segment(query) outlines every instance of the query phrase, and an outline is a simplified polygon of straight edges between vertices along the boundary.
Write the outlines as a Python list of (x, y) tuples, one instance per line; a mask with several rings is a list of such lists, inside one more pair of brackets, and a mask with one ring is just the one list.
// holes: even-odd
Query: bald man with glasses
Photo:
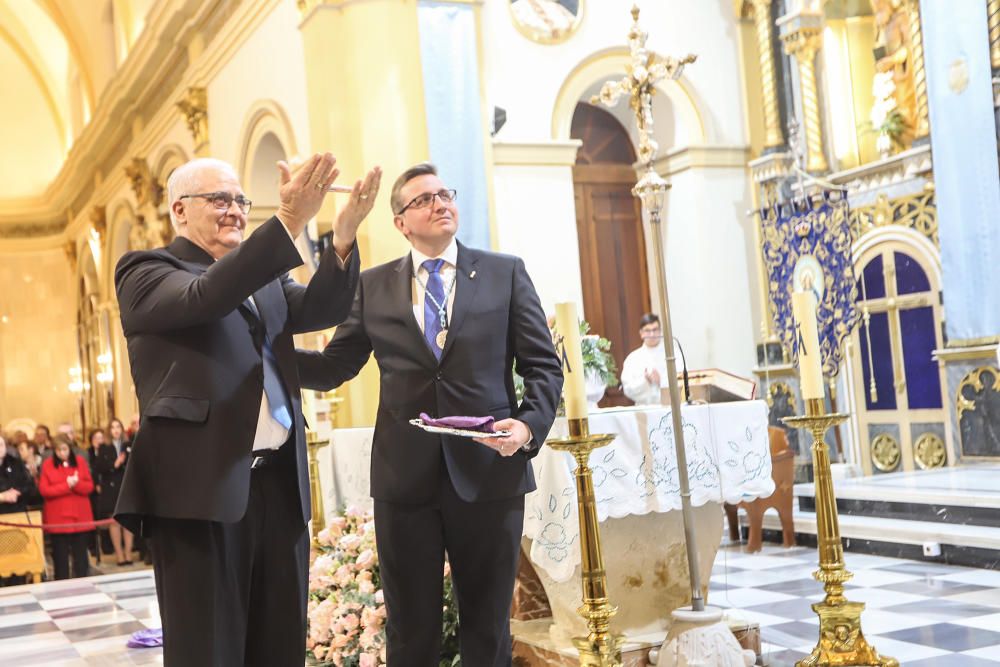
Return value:
[(178, 237), (165, 248), (124, 254), (117, 266), (115, 283), (141, 417), (114, 516), (122, 525), (151, 539), (158, 602), (164, 633), (164, 664), (168, 667), (269, 667), (304, 664), (310, 505), (304, 427), (292, 335), (336, 326), (349, 312), (360, 274), (355, 232), (371, 209), (381, 179), (378, 167), (356, 182), (334, 225), (334, 238), (308, 285), (297, 284), (287, 273), (303, 263), (294, 241), (318, 210), (338, 173), (332, 154), (315, 155), (293, 175), (287, 164), (280, 163), (280, 203), (277, 213), (244, 241), (250, 204), (231, 165), (205, 157), (180, 166), (167, 180), (170, 216)]
[[(380, 571), (387, 610), (388, 664), (394, 667), (432, 667), (439, 663), (442, 616), (442, 573), (446, 552), (458, 600), (462, 665), (496, 667), (511, 665), (509, 614), (523, 528), (524, 494), (535, 489), (530, 459), (539, 451), (553, 422), (564, 378), (537, 295), (520, 258), (466, 247), (455, 239), (459, 220), (455, 191), (445, 186), (433, 165), (422, 163), (407, 170), (396, 180), (390, 199), (395, 225), (413, 247), (405, 257), (363, 272), (352, 312), (322, 353), (298, 351), (302, 387), (327, 390), (355, 377), (373, 353), (382, 376), (373, 445), (371, 480)], [(408, 423), (423, 411), (435, 417), (459, 415), (493, 416), (497, 430), (510, 430), (510, 436), (474, 440), (425, 432)], [(514, 367), (524, 380), (525, 394), (518, 404), (511, 373)]]

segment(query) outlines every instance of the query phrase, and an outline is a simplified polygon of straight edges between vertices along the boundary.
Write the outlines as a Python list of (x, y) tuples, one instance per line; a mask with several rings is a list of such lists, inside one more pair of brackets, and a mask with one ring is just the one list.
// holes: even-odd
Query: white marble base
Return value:
[(729, 628), (722, 620), (723, 614), (721, 608), (707, 607), (701, 611), (694, 611), (689, 608), (677, 609), (672, 612), (673, 623), (670, 631), (661, 648), (651, 652), (649, 657), (650, 665), (665, 667), (750, 667), (756, 659), (754, 652), (742, 649)]
[[(670, 625), (670, 613), (676, 608), (690, 604), (689, 580), (681, 511), (610, 519), (600, 524), (602, 546), (607, 574), (609, 601), (620, 609), (611, 622), (612, 632), (631, 637), (666, 633)], [(585, 621), (577, 612), (581, 602), (581, 581), (579, 565), (572, 578), (564, 582), (556, 582), (541, 568), (536, 568), (549, 600), (553, 616), (550, 633), (554, 642), (571, 646), (570, 639), (576, 636), (586, 636), (588, 632)], [(707, 587), (723, 530), (723, 511), (720, 503), (708, 503), (693, 509), (703, 590)]]

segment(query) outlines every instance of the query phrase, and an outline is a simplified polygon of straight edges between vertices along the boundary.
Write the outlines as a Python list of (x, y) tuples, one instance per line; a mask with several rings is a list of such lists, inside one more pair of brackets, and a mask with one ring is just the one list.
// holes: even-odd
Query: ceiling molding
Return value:
[[(42, 56), (30, 41), (23, 38), (28, 32), (21, 21), (5, 6), (0, 3), (0, 11), (4, 12), (0, 23), (0, 39), (6, 42), (21, 60), (40, 89), (55, 123), (59, 136), (59, 145), (64, 156), (67, 150), (69, 138), (66, 129), (66, 120), (55, 97), (56, 85), (52, 74), (47, 67), (43, 70), (38, 63), (44, 63)], [(5, 26), (10, 25), (16, 29), (12, 32)]]
[(89, 109), (94, 110), (97, 103), (97, 97), (92, 74), (92, 63), (85, 56), (85, 52), (80, 46), (80, 42), (76, 37), (83, 31), (73, 24), (66, 16), (55, 0), (38, 0), (38, 5), (49, 17), (62, 33), (67, 43), (72, 58), (76, 62), (86, 95)]
[[(104, 188), (94, 186), (94, 173), (102, 173), (104, 185), (111, 174), (135, 149), (136, 138), (132, 136), (132, 124), (141, 109), (158, 109), (157, 115), (177, 115), (173, 103), (179, 95), (177, 82), (182, 79), (187, 62), (186, 44), (193, 28), (217, 11), (219, 4), (229, 4), (232, 0), (210, 3), (199, 0), (171, 0), (154, 5), (147, 17), (147, 25), (126, 61), (109, 80), (100, 104), (93, 110), (91, 120), (74, 142), (60, 172), (42, 195), (0, 201), (0, 239), (5, 237), (4, 229), (11, 225), (32, 225), (48, 231), (79, 214), (81, 194), (88, 203)], [(173, 39), (163, 39), (162, 35), (172, 35)], [(154, 136), (148, 139), (154, 144), (158, 138)]]

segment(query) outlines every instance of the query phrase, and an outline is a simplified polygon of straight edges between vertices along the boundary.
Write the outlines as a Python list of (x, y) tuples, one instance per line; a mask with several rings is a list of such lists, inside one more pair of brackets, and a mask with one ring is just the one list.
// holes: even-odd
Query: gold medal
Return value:
[(443, 350), (446, 342), (447, 336), (447, 329), (442, 329), (436, 336), (435, 341), (438, 347)]

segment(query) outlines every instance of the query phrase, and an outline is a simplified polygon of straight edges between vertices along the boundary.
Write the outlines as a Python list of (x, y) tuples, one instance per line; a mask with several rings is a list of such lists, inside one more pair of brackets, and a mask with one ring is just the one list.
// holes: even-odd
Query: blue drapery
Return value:
[(485, 137), (480, 88), (475, 15), (473, 6), (421, 0), (418, 6), (418, 24), (430, 158), (437, 166), (442, 180), (458, 192), (461, 215), (458, 239), (467, 245), (485, 249), (491, 248), (485, 165)]
[(776, 333), (788, 351), (797, 359), (798, 349), (790, 296), (795, 291), (810, 290), (816, 293), (818, 329), (824, 376), (831, 379), (838, 373), (843, 353), (841, 343), (857, 324), (856, 291), (851, 252), (851, 237), (845, 200), (833, 202), (826, 197), (808, 204), (785, 204), (760, 210), (763, 236), (763, 251), (769, 279), (768, 289), (772, 319)]
[(973, 339), (1000, 334), (1000, 284), (995, 277), (995, 268), (1000, 258), (1000, 237), (997, 220), (1000, 215), (1000, 191), (988, 37), (986, 3), (967, 0), (956, 2), (922, 0), (920, 5), (930, 118), (947, 334), (950, 339)]

